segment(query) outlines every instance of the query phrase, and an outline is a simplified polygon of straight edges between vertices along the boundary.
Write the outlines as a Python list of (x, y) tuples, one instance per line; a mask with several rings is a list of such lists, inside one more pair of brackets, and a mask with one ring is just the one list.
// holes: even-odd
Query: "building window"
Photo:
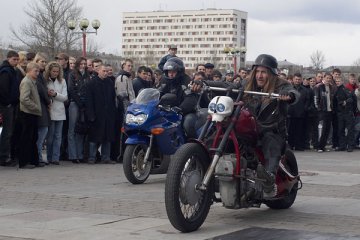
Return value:
[(224, 18), (213, 18), (213, 21), (224, 21)]
[(211, 46), (211, 44), (200, 44), (200, 48), (210, 48)]
[(232, 26), (229, 24), (223, 24), (219, 25), (219, 28), (229, 28)]
[(147, 30), (156, 30), (157, 28), (157, 26), (149, 26), (148, 25)]
[(194, 27), (191, 25), (185, 25), (181, 27), (184, 29), (192, 29)]
[(153, 36), (163, 36), (163, 33), (161, 32), (155, 32), (154, 31)]
[(213, 35), (224, 35), (224, 32), (222, 31), (215, 31), (214, 30)]
[(213, 48), (219, 48), (225, 46), (222, 44), (213, 44)]
[(207, 25), (207, 28), (213, 28), (211, 29), (216, 28), (219, 26), (217, 25)]

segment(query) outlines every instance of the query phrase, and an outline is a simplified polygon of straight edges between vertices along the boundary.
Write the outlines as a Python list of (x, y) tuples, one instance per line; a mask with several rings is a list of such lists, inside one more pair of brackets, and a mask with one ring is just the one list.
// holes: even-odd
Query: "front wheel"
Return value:
[(165, 190), (165, 202), (167, 215), (172, 225), (181, 232), (189, 232), (197, 230), (204, 222), (208, 214), (211, 205), (214, 192), (214, 181), (211, 180), (206, 191), (201, 191), (195, 188), (200, 185), (206, 172), (210, 162), (209, 155), (199, 144), (193, 143), (188, 143), (179, 148), (171, 160), (166, 179)]
[(140, 184), (145, 182), (149, 176), (150, 175), (151, 167), (151, 155), (146, 163), (144, 163), (145, 154), (148, 147), (147, 145), (127, 145), (124, 153), (123, 162), (123, 168), (125, 175), (129, 182), (133, 183), (134, 184)]

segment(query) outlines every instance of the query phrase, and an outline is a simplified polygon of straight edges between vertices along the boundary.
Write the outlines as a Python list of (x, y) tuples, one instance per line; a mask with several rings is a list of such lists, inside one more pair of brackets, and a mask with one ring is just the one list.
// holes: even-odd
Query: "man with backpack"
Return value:
[(124, 149), (123, 145), (125, 141), (124, 136), (120, 131), (123, 124), (127, 107), (131, 101), (135, 99), (135, 93), (133, 87), (131, 73), (133, 66), (133, 61), (130, 59), (126, 59), (122, 65), (122, 69), (117, 77), (115, 81), (115, 88), (117, 101), (116, 102), (117, 106), (116, 123), (116, 131), (115, 142), (112, 143), (111, 150), (111, 158), (120, 162)]

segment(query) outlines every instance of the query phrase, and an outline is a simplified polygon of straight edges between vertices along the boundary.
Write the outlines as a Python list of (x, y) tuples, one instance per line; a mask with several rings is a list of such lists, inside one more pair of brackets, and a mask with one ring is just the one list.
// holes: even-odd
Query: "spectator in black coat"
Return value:
[[(348, 89), (344, 86), (342, 78), (337, 78), (335, 81), (337, 86), (338, 86), (334, 96), (334, 108), (337, 117), (338, 127), (339, 147), (334, 150), (338, 151), (342, 151), (347, 150), (348, 152), (352, 152), (355, 144), (354, 127), (355, 121), (355, 117), (354, 112), (355, 114), (357, 108), (356, 103), (356, 99), (355, 94)], [(347, 133), (345, 136), (345, 129), (347, 129)]]
[(10, 158), (10, 143), (13, 127), (13, 123), (14, 105), (18, 103), (19, 99), (19, 86), (20, 82), (18, 80), (15, 68), (19, 60), (19, 56), (17, 52), (13, 51), (9, 51), (7, 54), (7, 59), (3, 61), (2, 65), (0, 67), (0, 113), (2, 116), (2, 121), (3, 129), (1, 134), (0, 143), (0, 165), (4, 166), (8, 165), (12, 165)]
[(114, 85), (108, 77), (107, 79), (107, 67), (101, 64), (98, 69), (98, 74), (93, 76), (93, 77), (89, 82), (87, 86), (87, 91), (86, 95), (87, 99), (86, 110), (87, 115), (90, 122), (89, 138), (90, 150), (89, 158), (88, 162), (91, 164), (95, 163), (97, 144), (101, 144), (101, 161), (104, 163), (114, 163), (110, 159), (110, 143), (115, 140), (115, 135), (114, 131), (115, 127), (115, 114), (116, 110), (115, 103), (115, 90)]
[(140, 66), (137, 71), (137, 76), (133, 81), (133, 88), (135, 93), (135, 97), (138, 96), (139, 93), (141, 89), (148, 88), (152, 87), (152, 82), (147, 80), (148, 78), (149, 70), (150, 69), (145, 66)]
[(309, 107), (310, 99), (308, 91), (302, 84), (302, 77), (300, 73), (295, 73), (293, 79), (293, 86), (300, 94), (299, 98), (297, 102), (289, 106), (288, 113), (289, 118), (288, 141), (289, 144), (292, 149), (300, 151), (304, 151), (305, 147), (305, 133), (304, 128), (305, 129), (306, 112)]

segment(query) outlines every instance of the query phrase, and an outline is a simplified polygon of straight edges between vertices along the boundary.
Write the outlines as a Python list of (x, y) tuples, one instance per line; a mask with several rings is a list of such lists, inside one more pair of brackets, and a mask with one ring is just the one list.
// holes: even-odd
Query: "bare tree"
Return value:
[(82, 8), (77, 6), (77, 0), (33, 0), (24, 11), (29, 18), (28, 23), (21, 25), (17, 31), (11, 27), (11, 31), (15, 39), (19, 41), (33, 51), (40, 51), (45, 52), (50, 56), (55, 56), (57, 52), (62, 51), (68, 52), (73, 49), (76, 42), (82, 35), (71, 34), (70, 30), (67, 27), (68, 20), (73, 19), (78, 20), (82, 12)]
[(312, 53), (310, 57), (312, 65), (313, 68), (317, 70), (322, 69), (325, 62), (325, 57), (322, 51), (318, 50), (316, 50), (316, 51)]
[(359, 58), (355, 60), (353, 64), (353, 66), (358, 67), (360, 67), (360, 58)]

